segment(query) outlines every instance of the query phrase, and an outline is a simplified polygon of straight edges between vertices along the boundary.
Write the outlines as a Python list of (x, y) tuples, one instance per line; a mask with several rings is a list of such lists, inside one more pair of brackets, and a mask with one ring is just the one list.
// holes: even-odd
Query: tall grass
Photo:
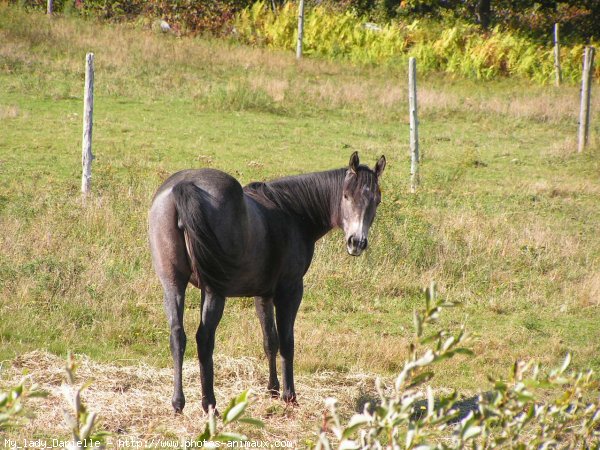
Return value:
[[(487, 80), (500, 77), (516, 76), (542, 83), (547, 83), (554, 79), (554, 64), (552, 48), (542, 46), (513, 32), (503, 31), (498, 27), (484, 34), (477, 26), (458, 21), (446, 26), (429, 20), (416, 20), (411, 23), (393, 22), (379, 26), (365, 23), (365, 19), (350, 12), (338, 12), (324, 6), (316, 6), (306, 12), (303, 47), (306, 54), (336, 59), (344, 59), (364, 64), (405, 65), (407, 59), (413, 56), (418, 58), (420, 71), (446, 72), (463, 77)], [(239, 37), (245, 42), (282, 49), (293, 49), (297, 38), (297, 5), (290, 1), (275, 13), (265, 2), (258, 2), (243, 11), (237, 16), (236, 29)], [(572, 82), (580, 80), (583, 45), (563, 46), (561, 56), (564, 79)], [(600, 75), (600, 64), (597, 70)]]

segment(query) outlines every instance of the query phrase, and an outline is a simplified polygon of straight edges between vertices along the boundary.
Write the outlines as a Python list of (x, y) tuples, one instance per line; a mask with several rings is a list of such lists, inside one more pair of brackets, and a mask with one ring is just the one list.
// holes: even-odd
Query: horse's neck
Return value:
[(284, 178), (267, 184), (272, 198), (278, 207), (300, 218), (302, 227), (316, 240), (321, 237), (333, 228), (339, 225), (340, 207), (345, 169), (339, 169), (330, 171), (307, 174)]

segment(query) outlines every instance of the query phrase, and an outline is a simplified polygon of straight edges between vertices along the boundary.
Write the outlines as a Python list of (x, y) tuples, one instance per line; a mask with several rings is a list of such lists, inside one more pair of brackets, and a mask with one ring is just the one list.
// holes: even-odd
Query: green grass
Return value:
[[(574, 86), (557, 89), (514, 82), (477, 82), (434, 76), (419, 80), (421, 146), (424, 156), (421, 188), (416, 196), (409, 193), (408, 123), (405, 71), (312, 60), (296, 61), (291, 53), (270, 52), (207, 39), (178, 39), (122, 25), (105, 25), (58, 17), (52, 20), (0, 4), (0, 361), (37, 348), (64, 355), (69, 349), (101, 361), (123, 363), (140, 360), (159, 367), (171, 365), (161, 289), (151, 267), (146, 234), (146, 214), (154, 191), (167, 176), (177, 170), (208, 165), (234, 174), (242, 183), (343, 166), (354, 149), (372, 165), (380, 154), (388, 156), (382, 202), (365, 257), (348, 258), (339, 231), (321, 240), (306, 280), (305, 296), (297, 321), (297, 371), (369, 371), (390, 375), (402, 367), (414, 307), (420, 304), (422, 288), (435, 279), (446, 298), (464, 303), (444, 319), (454, 324), (465, 321), (476, 335), (476, 358), (442, 366), (434, 382), (469, 392), (485, 386), (487, 374), (502, 375), (515, 359), (529, 356), (554, 365), (571, 349), (577, 366), (599, 369), (600, 247), (596, 229), (600, 220), (600, 153), (596, 139), (584, 154), (575, 153), (578, 90)], [(231, 299), (217, 334), (217, 352), (233, 356), (262, 356), (261, 336), (251, 300)], [(79, 197), (83, 65), (86, 51), (96, 52), (94, 131), (93, 196), (83, 205)], [(199, 291), (189, 290), (186, 317), (188, 336), (193, 336), (198, 320)], [(600, 96), (594, 96), (593, 136), (600, 134)], [(196, 357), (192, 338), (186, 356)]]

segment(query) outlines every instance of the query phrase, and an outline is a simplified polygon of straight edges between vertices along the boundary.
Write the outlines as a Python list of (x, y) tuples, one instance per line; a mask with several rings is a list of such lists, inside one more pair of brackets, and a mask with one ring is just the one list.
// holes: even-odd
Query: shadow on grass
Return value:
[[(447, 423), (452, 424), (457, 423), (466, 417), (471, 412), (477, 411), (479, 404), (479, 395), (469, 397), (459, 400), (454, 405), (454, 409), (458, 410), (458, 417)], [(361, 391), (355, 401), (355, 411), (361, 414), (364, 410), (364, 406), (368, 404), (368, 411), (373, 412), (375, 406), (379, 404), (379, 397), (372, 392), (366, 392), (361, 390)], [(413, 408), (413, 412), (411, 416), (411, 420), (418, 420), (424, 416), (427, 412), (427, 400), (421, 400), (416, 402)], [(435, 400), (435, 409), (440, 405)], [(484, 393), (483, 396), (489, 395), (489, 393)]]

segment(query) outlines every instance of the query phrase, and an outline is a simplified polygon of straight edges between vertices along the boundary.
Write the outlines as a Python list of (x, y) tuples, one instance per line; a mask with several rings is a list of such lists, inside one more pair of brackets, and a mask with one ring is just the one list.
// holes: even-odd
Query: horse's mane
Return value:
[[(257, 182), (251, 183), (244, 187), (244, 192), (251, 197), (275, 207), (288, 214), (296, 216), (308, 221), (312, 227), (318, 230), (327, 230), (336, 225), (339, 218), (339, 208), (341, 201), (344, 180), (347, 172), (347, 167), (323, 172), (318, 172), (285, 177), (268, 182)], [(377, 181), (375, 173), (365, 165), (358, 168), (357, 176), (351, 178), (349, 187), (352, 191), (357, 185), (367, 185), (374, 190)]]

